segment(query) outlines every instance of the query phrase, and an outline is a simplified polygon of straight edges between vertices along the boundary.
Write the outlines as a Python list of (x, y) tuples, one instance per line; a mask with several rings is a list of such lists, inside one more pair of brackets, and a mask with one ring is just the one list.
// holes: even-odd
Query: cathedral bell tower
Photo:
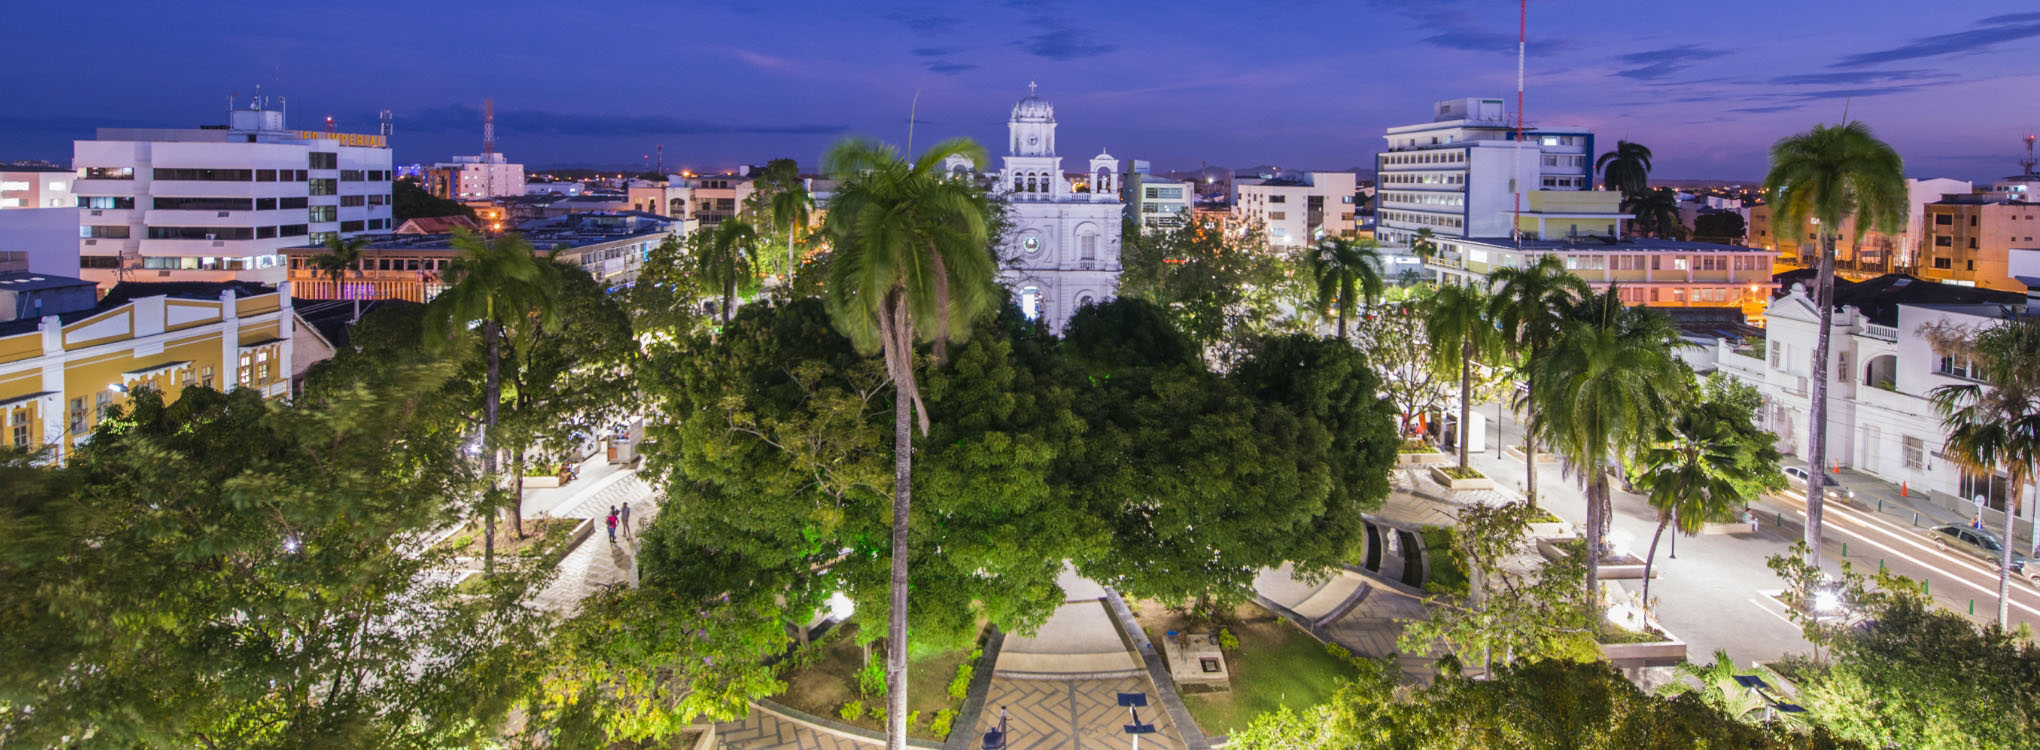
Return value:
[(1030, 83), (1028, 96), (1015, 104), (1009, 124), (1009, 153), (1019, 156), (1055, 157), (1055, 134), (1056, 124), (1052, 105), (1035, 94), (1036, 84)]

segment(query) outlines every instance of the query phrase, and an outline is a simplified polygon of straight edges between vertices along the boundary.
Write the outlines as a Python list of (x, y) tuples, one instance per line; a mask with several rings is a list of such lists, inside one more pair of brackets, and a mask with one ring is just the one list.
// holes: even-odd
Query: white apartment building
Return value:
[(1377, 189), (1376, 197), (1377, 235), (1385, 245), (1404, 246), (1424, 227), (1441, 237), (1507, 237), (1519, 196), (1535, 190), (1591, 190), (1593, 186), (1594, 134), (1582, 128), (1546, 127), (1526, 129), (1519, 148), (1513, 123), (1500, 98), (1465, 98), (1437, 102), (1433, 122), (1395, 127), (1386, 130), (1387, 150), (1376, 155)]
[(0, 210), (76, 207), (76, 200), (71, 187), (75, 178), (72, 170), (60, 167), (44, 166), (12, 165), (0, 167)]
[(477, 155), (453, 156), (451, 161), (435, 164), (423, 171), (427, 190), (440, 197), (458, 201), (486, 199), (505, 196), (527, 195), (524, 165), (507, 162), (503, 154), (491, 152)]
[(1354, 237), (1357, 226), (1356, 213), (1357, 176), (1349, 172), (1308, 172), (1300, 177), (1242, 178), (1235, 181), (1236, 194), (1232, 210), (1234, 219), (1265, 227), (1271, 246), (1306, 246), (1328, 237)]
[[(1990, 477), (1966, 470), (1944, 453), (1945, 430), (1927, 398), (1939, 386), (1969, 382), (1969, 364), (1936, 354), (1921, 329), (1932, 324), (1954, 324), (1976, 329), (1992, 326), (2012, 315), (2040, 314), (2040, 251), (2028, 251), (2033, 296), (1934, 283), (1895, 273), (1859, 283), (1838, 280), (1831, 338), (1827, 456), (1837, 465), (1854, 468), (1890, 483), (1903, 483), (1911, 494), (1969, 513), (1975, 497), (1985, 497), (1988, 508), (2002, 509), (2009, 484), (2003, 473)], [(1766, 334), (1738, 344), (1719, 339), (1711, 354), (1716, 371), (1759, 388), (1765, 399), (1758, 424), (1777, 435), (1779, 451), (1804, 462), (1808, 451), (1811, 361), (1818, 329), (1818, 308), (1802, 285), (1770, 303)], [(2031, 521), (2035, 504), (2028, 501), (2018, 517)], [(1988, 528), (1998, 528), (1998, 522), (1985, 513)]]
[(259, 99), (247, 109), (231, 110), (227, 127), (190, 129), (99, 128), (97, 139), (74, 142), (81, 277), (108, 287), (119, 281), (251, 281), (274, 285), (286, 280), (281, 248), (325, 241), (326, 237), (393, 230), (391, 198), (392, 155), (385, 135), (287, 130), (283, 109), (263, 109)]
[(1156, 177), (1151, 170), (1150, 163), (1145, 160), (1130, 160), (1125, 176), (1122, 193), (1126, 217), (1144, 230), (1179, 227), (1188, 221), (1196, 201), (1196, 186), (1194, 182)]

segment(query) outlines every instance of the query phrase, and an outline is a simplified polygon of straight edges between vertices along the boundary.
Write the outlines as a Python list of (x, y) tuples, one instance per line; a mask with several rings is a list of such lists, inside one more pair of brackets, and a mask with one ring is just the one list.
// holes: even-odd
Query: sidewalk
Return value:
[[(594, 519), (595, 527), (592, 534), (559, 563), (555, 579), (533, 599), (536, 604), (552, 611), (567, 613), (580, 601), (601, 587), (633, 584), (633, 571), (639, 544), (635, 534), (647, 527), (659, 511), (659, 500), (648, 486), (630, 470), (609, 471), (597, 478), (584, 470), (582, 479), (561, 490), (572, 489), (572, 493), (554, 493), (550, 498), (554, 517)], [(620, 506), (627, 501), (631, 506), (630, 533), (619, 527), (615, 543), (610, 542), (605, 522), (609, 507)], [(527, 508), (531, 507), (531, 493), (527, 493)]]

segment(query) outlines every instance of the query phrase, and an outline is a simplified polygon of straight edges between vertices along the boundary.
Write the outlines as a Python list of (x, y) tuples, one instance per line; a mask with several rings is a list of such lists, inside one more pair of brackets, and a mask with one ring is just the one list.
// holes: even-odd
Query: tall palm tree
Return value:
[(694, 258), (697, 273), (705, 285), (721, 291), (721, 318), (726, 328), (731, 320), (737, 286), (752, 275), (756, 260), (757, 231), (745, 220), (735, 217), (726, 219), (715, 227), (707, 247)]
[(814, 202), (805, 184), (796, 179), (786, 187), (776, 192), (771, 198), (770, 209), (774, 224), (784, 228), (787, 238), (787, 272), (786, 281), (790, 291), (798, 265), (794, 247), (796, 233), (808, 227)]
[(1354, 302), (1362, 297), (1371, 308), (1378, 299), (1385, 284), (1376, 242), (1369, 240), (1351, 240), (1343, 238), (1328, 238), (1319, 242), (1306, 257), (1307, 268), (1317, 286), (1316, 301), (1321, 308), (1337, 304), (1337, 336), (1340, 341), (1347, 341), (1347, 329)]
[[(1516, 357), (1528, 389), (1535, 390), (1537, 376), (1536, 363), (1559, 339), (1563, 320), (1563, 311), (1590, 292), (1586, 282), (1568, 272), (1556, 255), (1545, 255), (1525, 268), (1499, 268), (1488, 276), (1494, 292), (1490, 298), (1489, 318), (1499, 327), (1505, 348)], [(1521, 404), (1528, 418), (1524, 433), (1524, 449), (1526, 468), (1526, 500), (1534, 508), (1537, 500), (1536, 453), (1538, 434), (1538, 403), (1526, 401)]]
[(1648, 178), (1651, 167), (1652, 151), (1644, 145), (1619, 139), (1615, 150), (1603, 154), (1596, 160), (1595, 169), (1603, 171), (1603, 185), (1605, 189), (1618, 191), (1627, 199), (1633, 199), (1648, 191)]
[(444, 276), (449, 285), (429, 302), (424, 323), (426, 346), (443, 349), (455, 341), (478, 333), (486, 350), (486, 373), (483, 409), (484, 470), (489, 489), (483, 504), (485, 531), (485, 571), (493, 572), (497, 457), (490, 432), (497, 423), (501, 399), (501, 351), (507, 328), (532, 323), (549, 328), (556, 324), (554, 280), (523, 236), (513, 233), (486, 238), (458, 229), (452, 241), (456, 254)]
[[(352, 295), (346, 295), (343, 286), (344, 275), (349, 270), (354, 270), (356, 277), (360, 276), (359, 264), (363, 255), (363, 249), (368, 243), (367, 238), (343, 239), (337, 233), (328, 235), (325, 241), (327, 252), (311, 258), (310, 262), (314, 269), (330, 277), (334, 285), (334, 299), (342, 299)], [(358, 322), (360, 317), (360, 301), (358, 297), (353, 300), (352, 322)]]
[(1634, 215), (1632, 227), (1639, 233), (1663, 239), (1675, 239), (1683, 227), (1676, 195), (1670, 188), (1655, 188), (1623, 202), (1623, 211)]
[(1812, 356), (1808, 453), (1809, 475), (1823, 480), (1807, 482), (1805, 539), (1810, 562), (1818, 564), (1822, 556), (1821, 538), (1828, 418), (1828, 393), (1836, 237), (1846, 220), (1853, 217), (1856, 243), (1868, 229), (1891, 234), (1903, 228), (1909, 208), (1902, 158), (1888, 145), (1874, 137), (1862, 122), (1852, 121), (1836, 126), (1818, 125), (1805, 133), (1782, 139), (1771, 147), (1771, 164), (1764, 183), (1768, 201), (1774, 208), (1774, 226), (1799, 227), (1809, 218), (1817, 220), (1820, 249), (1815, 300), (1819, 310), (1819, 326)]
[(984, 148), (967, 138), (940, 142), (912, 162), (888, 146), (862, 137), (839, 141), (825, 156), (825, 168), (840, 184), (824, 226), (833, 243), (826, 302), (835, 325), (865, 353), (879, 352), (895, 388), (895, 466), (888, 652), (889, 680), (888, 748), (906, 750), (908, 569), (912, 424), (916, 414), (924, 437), (930, 421), (914, 378), (915, 343), (932, 343), (935, 364), (944, 361), (947, 341), (967, 336), (973, 320), (994, 309), (996, 264), (988, 242), (990, 221), (977, 189), (967, 182), (944, 178), (942, 163), (951, 156), (965, 156), (981, 167), (989, 160)]
[(1502, 349), (1502, 333), (1490, 315), (1491, 299), (1479, 289), (1468, 285), (1447, 285), (1437, 290), (1430, 299), (1429, 312), (1425, 320), (1426, 337), (1432, 343), (1433, 367), (1444, 370), (1456, 370), (1460, 381), (1458, 435), (1458, 465), (1462, 470), (1467, 468), (1469, 456), (1469, 430), (1472, 377), (1472, 368), (1476, 360), (1492, 360)]
[(1936, 387), (1930, 394), (1930, 400), (1947, 431), (1945, 450), (1966, 469), (1989, 476), (2002, 467), (2009, 477), (2009, 492), (2004, 517), (1999, 579), (1998, 623), (2009, 628), (2009, 586), (2015, 519), (2024, 489), (2040, 469), (2040, 318), (2026, 317), (2010, 321), (1978, 334), (1959, 356), (1968, 355), (1977, 366), (1980, 383), (1965, 383)]
[(1708, 521), (1733, 521), (1735, 512), (1755, 498), (1743, 491), (1747, 485), (1737, 480), (1743, 446), (1732, 429), (1703, 408), (1685, 408), (1669, 423), (1658, 427), (1654, 444), (1639, 452), (1635, 485), (1645, 492), (1649, 503), (1657, 512), (1658, 523), (1646, 557), (1643, 598), (1646, 607), (1650, 604), (1651, 573), (1658, 544), (1667, 526), (1676, 522), (1676, 533), (1696, 535)]
[(1419, 229), (1412, 239), (1410, 245), (1412, 253), (1421, 259), (1428, 260), (1436, 257), (1440, 251), (1433, 232), (1429, 227)]
[[(1619, 308), (1597, 320), (1567, 320), (1552, 349), (1534, 360), (1530, 401), (1538, 406), (1536, 433), (1545, 436), (1580, 476), (1588, 502), (1586, 545), (1588, 594), (1599, 607), (1598, 569), (1606, 529), (1610, 492), (1609, 465), (1640, 448), (1666, 413), (1675, 387), (1685, 379), (1668, 347), (1652, 336), (1636, 334), (1648, 327), (1622, 317), (1646, 312)], [(1611, 287), (1607, 296), (1616, 297), (1616, 290)]]

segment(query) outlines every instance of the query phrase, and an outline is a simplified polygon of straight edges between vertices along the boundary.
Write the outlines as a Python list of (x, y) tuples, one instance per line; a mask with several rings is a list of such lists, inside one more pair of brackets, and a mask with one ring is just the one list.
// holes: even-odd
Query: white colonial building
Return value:
[[(1969, 363), (1938, 355), (1921, 329), (1934, 325), (1955, 325), (1974, 330), (1990, 327), (2011, 316), (2040, 314), (2040, 296), (2021, 298), (2018, 294), (1941, 284), (1896, 274), (1854, 283), (1838, 279), (1831, 339), (1827, 454), (1834, 464), (1858, 470), (1894, 484), (1903, 483), (1910, 494), (1968, 513), (1975, 497), (1985, 497), (1988, 508), (2002, 509), (2008, 484), (2002, 472), (1992, 476), (1967, 471), (1944, 453), (1945, 430), (1927, 398), (1939, 386), (1971, 382)], [(1818, 308), (1802, 285), (1769, 304), (1765, 335), (1738, 344), (1723, 340), (1710, 352), (1716, 371), (1757, 387), (1765, 398), (1758, 424), (1777, 435), (1780, 452), (1803, 461), (1808, 449), (1812, 357), (1818, 329)], [(2018, 516), (2030, 522), (2035, 504), (2028, 502)]]
[(993, 189), (1007, 200), (1010, 225), (1001, 254), (1001, 281), (1012, 289), (1027, 317), (1045, 322), (1058, 335), (1079, 307), (1113, 298), (1121, 269), (1120, 250), (1123, 205), (1119, 193), (1118, 161), (1102, 150), (1079, 178), (1065, 174), (1056, 149), (1056, 121), (1052, 104), (1034, 95), (1031, 83), (1029, 95), (1014, 105), (1009, 123), (1009, 151)]

